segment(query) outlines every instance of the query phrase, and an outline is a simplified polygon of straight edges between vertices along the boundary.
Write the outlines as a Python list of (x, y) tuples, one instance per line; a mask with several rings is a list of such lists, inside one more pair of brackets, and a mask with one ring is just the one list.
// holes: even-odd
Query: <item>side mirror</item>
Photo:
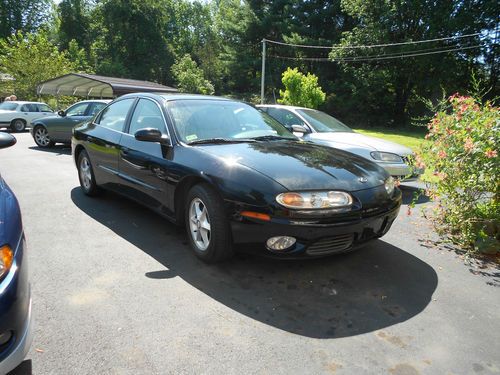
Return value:
[(14, 145), (15, 143), (16, 145), (17, 140), (15, 137), (7, 133), (0, 132), (0, 149), (9, 147)]
[(158, 129), (154, 128), (145, 128), (137, 131), (134, 135), (135, 139), (140, 141), (149, 142), (157, 142), (161, 144), (168, 145), (170, 144), (170, 140), (168, 136), (162, 134)]
[(301, 137), (305, 136), (303, 135), (309, 132), (308, 131), (304, 126), (300, 125), (292, 125), (291, 128), (292, 133), (296, 136)]
[(66, 115), (66, 114), (64, 110), (60, 110), (56, 113), (61, 117), (65, 117)]

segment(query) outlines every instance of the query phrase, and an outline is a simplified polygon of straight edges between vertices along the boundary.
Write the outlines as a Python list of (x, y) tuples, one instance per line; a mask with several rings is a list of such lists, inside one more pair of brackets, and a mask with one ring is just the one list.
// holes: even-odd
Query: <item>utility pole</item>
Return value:
[(264, 39), (262, 39), (262, 60), (261, 79), (261, 104), (264, 104), (264, 96), (265, 78), (265, 73), (266, 53), (266, 40)]

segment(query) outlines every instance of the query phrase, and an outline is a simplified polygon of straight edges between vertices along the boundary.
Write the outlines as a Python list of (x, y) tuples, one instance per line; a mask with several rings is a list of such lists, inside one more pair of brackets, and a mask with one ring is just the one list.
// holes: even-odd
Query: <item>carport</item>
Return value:
[(151, 92), (174, 93), (179, 91), (177, 89), (152, 82), (136, 80), (79, 73), (71, 73), (42, 82), (37, 87), (37, 95), (53, 95), (57, 97), (64, 95), (69, 96), (76, 96), (90, 98), (114, 98), (128, 93), (139, 92)]

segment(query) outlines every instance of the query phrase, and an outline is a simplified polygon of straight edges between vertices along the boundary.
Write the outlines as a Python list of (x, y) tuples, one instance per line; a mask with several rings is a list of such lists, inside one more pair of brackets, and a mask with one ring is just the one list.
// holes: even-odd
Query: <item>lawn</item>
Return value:
[(415, 150), (424, 142), (426, 142), (424, 138), (426, 133), (426, 129), (414, 127), (415, 128), (391, 129), (385, 128), (353, 129), (357, 132), (363, 134), (380, 138), (401, 144)]

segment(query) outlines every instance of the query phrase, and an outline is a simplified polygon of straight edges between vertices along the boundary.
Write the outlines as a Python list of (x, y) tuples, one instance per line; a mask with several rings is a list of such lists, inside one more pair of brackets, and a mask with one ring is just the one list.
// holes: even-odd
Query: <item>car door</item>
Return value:
[[(37, 119), (42, 119), (46, 117), (54, 115), (54, 114), (53, 110), (46, 104), (42, 103), (40, 104), (35, 104), (39, 112), (36, 118)], [(32, 122), (34, 120), (33, 118)]]
[(41, 116), (41, 115), (36, 105), (37, 104), (30, 103), (26, 103), (21, 106), (21, 117), (25, 120), (27, 125), (29, 126), (33, 120)]
[(98, 183), (110, 189), (118, 190), (120, 186), (121, 181), (118, 175), (119, 144), (131, 109), (136, 99), (134, 98), (125, 98), (112, 103), (102, 111), (96, 119), (85, 129), (83, 137), (86, 151), (88, 152), (90, 160), (92, 164), (95, 176)]
[(47, 124), (49, 135), (55, 140), (61, 141), (65, 140), (69, 142), (71, 140), (72, 128), (89, 118), (85, 116), (85, 114), (89, 107), (90, 102), (85, 102), (81, 103), (77, 103), (69, 107), (65, 112), (65, 116), (60, 116), (49, 124)]
[(165, 135), (169, 135), (163, 113), (160, 107), (153, 99), (141, 98), (137, 102), (129, 123), (127, 131), (122, 137), (120, 142), (119, 165), (120, 176), (123, 180), (124, 190), (129, 196), (152, 208), (168, 215), (172, 215), (172, 210), (167, 207), (169, 192), (167, 179), (170, 160), (166, 156), (170, 147), (154, 142), (148, 142), (136, 140), (134, 135), (138, 130), (146, 128), (154, 128), (159, 130)]

